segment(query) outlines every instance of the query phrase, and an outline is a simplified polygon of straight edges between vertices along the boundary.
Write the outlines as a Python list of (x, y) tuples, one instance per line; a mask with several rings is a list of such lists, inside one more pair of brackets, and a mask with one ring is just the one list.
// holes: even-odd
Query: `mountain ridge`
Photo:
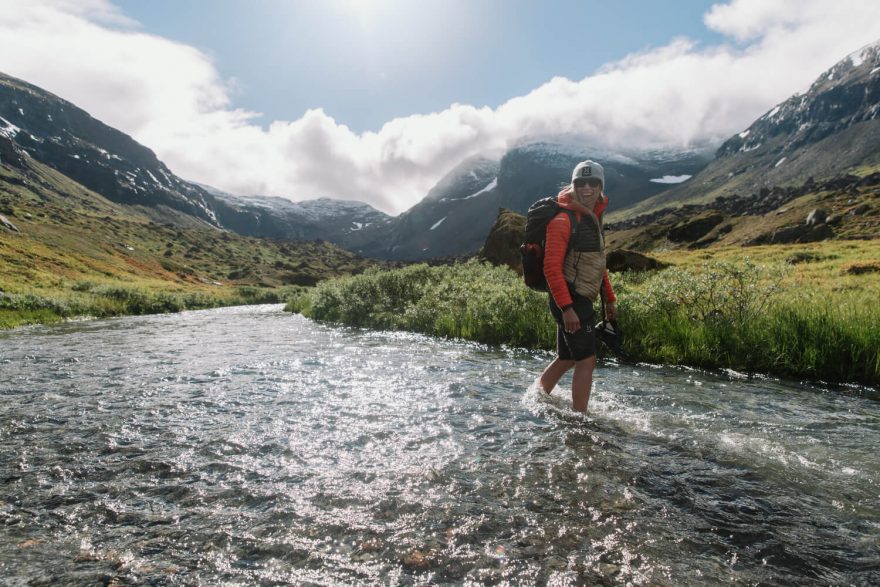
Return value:
[(797, 185), (812, 177), (814, 181), (827, 180), (850, 173), (860, 167), (870, 168), (880, 163), (880, 40), (867, 45), (846, 56), (818, 77), (804, 93), (797, 93), (770, 109), (747, 128), (724, 141), (717, 151), (716, 156), (702, 171), (684, 184), (618, 212), (609, 214), (609, 219), (617, 221), (675, 206), (705, 204), (719, 197), (738, 197), (779, 186)]

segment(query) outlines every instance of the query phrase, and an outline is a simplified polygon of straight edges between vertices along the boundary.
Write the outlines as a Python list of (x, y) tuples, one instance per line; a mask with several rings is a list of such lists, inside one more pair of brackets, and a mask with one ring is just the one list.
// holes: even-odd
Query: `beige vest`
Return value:
[(593, 301), (598, 297), (606, 267), (605, 243), (601, 222), (591, 211), (588, 216), (582, 215), (577, 227), (570, 237), (572, 241), (563, 263), (563, 274), (566, 281), (574, 285), (575, 292)]

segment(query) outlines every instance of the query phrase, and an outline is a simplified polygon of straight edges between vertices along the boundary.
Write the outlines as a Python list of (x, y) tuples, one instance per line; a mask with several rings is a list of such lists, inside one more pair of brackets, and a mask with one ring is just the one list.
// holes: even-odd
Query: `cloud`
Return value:
[(713, 6), (704, 17), (705, 25), (730, 40), (707, 48), (685, 38), (626, 57), (579, 81), (558, 77), (495, 108), (454, 104), (442, 111), (389, 120), (378, 132), (355, 133), (319, 109), (310, 110), (294, 121), (274, 121), (265, 128), (254, 122), (258, 114), (234, 107), (232, 81), (222, 79), (209, 56), (195, 48), (147, 33), (108, 0), (0, 0), (0, 70), (50, 90), (148, 145), (176, 174), (235, 193), (278, 195), (298, 200), (324, 196), (365, 201), (394, 214), (414, 205), (448, 171), (468, 156), (499, 151), (527, 136), (579, 133), (621, 148), (684, 146), (716, 141), (728, 137), (795, 92), (805, 90), (818, 75), (847, 54), (880, 37), (880, 4), (858, 0), (837, 0), (832, 6), (825, 0), (734, 0)]

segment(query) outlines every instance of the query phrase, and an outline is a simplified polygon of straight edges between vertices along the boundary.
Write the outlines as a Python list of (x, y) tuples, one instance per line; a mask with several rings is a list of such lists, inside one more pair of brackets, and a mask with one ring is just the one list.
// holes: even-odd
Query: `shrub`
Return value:
[[(670, 268), (656, 272), (617, 274), (613, 276), (627, 348), (636, 360), (822, 378), (835, 381), (880, 382), (880, 309), (870, 295), (842, 294), (831, 298), (782, 288), (787, 265), (758, 265), (746, 259), (739, 262), (708, 262), (694, 269)], [(547, 310), (547, 296), (524, 288), (520, 277), (508, 269), (471, 261), (459, 265), (432, 267), (423, 264), (389, 271), (373, 269), (357, 276), (324, 281), (313, 288), (294, 291), (285, 308), (315, 319), (371, 328), (411, 330), (440, 336), (464, 338), (481, 342), (551, 349), (555, 344), (555, 326)]]
[(286, 308), (316, 319), (363, 327), (397, 330), (409, 330), (447, 337), (463, 338), (489, 343), (547, 347), (551, 344), (555, 332), (546, 309), (546, 296), (526, 289), (517, 275), (510, 270), (475, 261), (460, 264), (433, 267), (423, 264), (387, 271), (371, 269), (359, 275), (324, 281), (311, 290), (295, 292)]

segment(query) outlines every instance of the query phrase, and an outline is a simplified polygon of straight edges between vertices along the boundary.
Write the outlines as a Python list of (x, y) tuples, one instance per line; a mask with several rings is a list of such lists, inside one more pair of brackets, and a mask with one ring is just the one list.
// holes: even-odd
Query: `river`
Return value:
[(532, 386), (550, 354), (432, 338), (408, 333), (374, 332), (317, 324), (271, 305), (77, 322), (0, 332), (0, 584), (7, 585), (457, 585), (462, 584), (553, 585), (880, 584), (880, 402), (876, 391), (854, 387), (840, 389), (670, 367), (600, 363), (588, 417), (571, 412), (566, 389), (544, 397)]

